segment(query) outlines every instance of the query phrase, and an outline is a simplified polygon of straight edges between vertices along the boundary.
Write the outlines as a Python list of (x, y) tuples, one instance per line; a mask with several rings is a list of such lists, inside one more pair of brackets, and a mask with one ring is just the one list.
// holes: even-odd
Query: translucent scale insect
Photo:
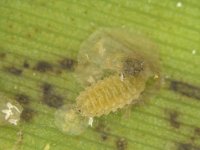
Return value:
[(122, 29), (110, 29), (104, 28), (106, 29), (101, 29), (93, 33), (86, 41), (82, 43), (79, 53), (78, 58), (78, 66), (76, 69), (76, 76), (80, 83), (85, 87), (94, 83), (103, 78), (113, 74), (120, 74), (124, 71), (124, 73), (131, 73), (131, 68), (136, 71), (137, 66), (135, 65), (143, 63), (140, 68), (144, 69), (143, 70), (142, 74), (147, 74), (148, 76), (152, 76), (156, 75), (160, 76), (159, 59), (156, 46), (148, 39), (138, 33), (132, 32), (128, 30)]
[(55, 114), (55, 124), (61, 131), (70, 135), (78, 135), (83, 132), (85, 128), (87, 125), (87, 118), (85, 118), (78, 114), (78, 112), (74, 109), (74, 105), (64, 105), (64, 106), (57, 110)]
[[(81, 91), (76, 100), (75, 107), (65, 112), (71, 120), (79, 118), (75, 115), (80, 115), (82, 120), (85, 118), (89, 118), (89, 124), (93, 123), (91, 118), (109, 114), (110, 112), (114, 112), (128, 104), (133, 104), (137, 102), (143, 94), (154, 88), (156, 86), (160, 84), (160, 69), (158, 53), (156, 52), (156, 48), (152, 42), (139, 34), (132, 34), (132, 32), (121, 29), (100, 29), (89, 37), (81, 46), (78, 57), (78, 65), (75, 71), (76, 77), (85, 89)], [(79, 122), (76, 126), (83, 126)], [(68, 132), (71, 132), (72, 127)]]

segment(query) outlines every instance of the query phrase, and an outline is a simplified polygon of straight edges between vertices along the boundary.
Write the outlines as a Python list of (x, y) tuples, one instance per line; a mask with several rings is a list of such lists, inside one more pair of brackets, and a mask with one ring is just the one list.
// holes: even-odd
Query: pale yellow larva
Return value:
[(92, 85), (88, 87), (82, 92), (80, 94), (77, 98), (76, 100), (77, 104), (77, 109), (81, 114), (82, 116), (89, 117), (95, 117), (95, 116), (99, 117), (99, 116), (108, 114), (108, 113), (116, 111), (119, 108), (121, 108), (128, 104), (132, 103), (135, 99), (135, 102), (139, 97), (142, 91), (144, 91), (145, 87), (146, 80), (145, 77), (141, 76), (130, 76), (123, 79), (121, 78), (117, 75), (113, 75), (111, 76), (106, 78), (97, 82), (97, 83)]

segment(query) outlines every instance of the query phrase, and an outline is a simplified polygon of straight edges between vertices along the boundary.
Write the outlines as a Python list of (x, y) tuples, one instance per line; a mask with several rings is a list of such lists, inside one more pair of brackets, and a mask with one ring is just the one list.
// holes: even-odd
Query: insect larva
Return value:
[[(80, 134), (85, 126), (90, 125), (92, 127), (93, 117), (98, 117), (109, 114), (110, 112), (114, 112), (128, 104), (136, 103), (142, 97), (143, 98), (146, 93), (154, 87), (155, 83), (159, 82), (160, 78), (159, 60), (156, 52), (155, 51), (155, 46), (150, 41), (139, 34), (134, 34), (123, 29), (100, 29), (92, 34), (87, 40), (82, 43), (78, 56), (78, 64), (75, 71), (75, 76), (85, 89), (79, 95), (76, 99), (76, 104), (73, 108), (63, 107), (56, 112), (55, 119), (56, 126), (62, 131), (69, 134)], [(89, 119), (88, 123), (85, 122)]]
[(140, 76), (136, 76), (128, 77), (126, 78), (122, 81), (118, 75), (113, 75), (109, 77), (99, 81), (95, 84), (91, 85), (91, 86), (86, 88), (85, 91), (81, 92), (79, 96), (78, 96), (76, 100), (77, 102), (77, 108), (81, 115), (87, 117), (92, 117), (99, 116), (110, 113), (115, 111), (119, 108), (121, 108), (128, 104), (132, 103), (133, 101), (138, 99), (143, 90), (144, 92), (146, 79), (141, 79), (144, 77)]

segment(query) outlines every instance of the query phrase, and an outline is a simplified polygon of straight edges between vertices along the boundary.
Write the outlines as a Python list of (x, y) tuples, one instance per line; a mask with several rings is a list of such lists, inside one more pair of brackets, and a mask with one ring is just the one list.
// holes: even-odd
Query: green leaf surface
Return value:
[[(71, 0), (0, 0), (0, 91), (9, 98), (15, 100), (17, 99), (16, 95), (24, 94), (28, 96), (28, 104), (24, 104), (24, 108), (28, 109), (21, 120), (19, 125), (0, 125), (0, 150), (7, 150), (88, 150), (200, 150), (200, 144), (200, 42), (200, 4), (198, 0), (167, 0), (163, 1), (157, 0)], [(62, 70), (59, 63), (65, 58), (69, 58), (76, 59), (79, 50), (80, 44), (84, 41), (95, 31), (102, 27), (118, 28), (122, 27), (131, 29), (145, 34), (152, 39), (159, 48), (163, 78), (167, 78), (165, 85), (149, 102), (132, 108), (129, 118), (123, 118), (123, 112), (113, 113), (95, 120), (93, 127), (88, 127), (84, 133), (78, 136), (71, 136), (63, 133), (54, 125), (54, 114), (57, 109), (45, 105), (43, 101), (43, 95), (42, 84), (47, 83), (51, 84), (57, 96), (62, 96), (64, 103), (74, 102), (81, 88), (73, 76), (73, 72)], [(47, 71), (37, 71), (37, 64), (42, 61), (46, 61), (50, 64)]]

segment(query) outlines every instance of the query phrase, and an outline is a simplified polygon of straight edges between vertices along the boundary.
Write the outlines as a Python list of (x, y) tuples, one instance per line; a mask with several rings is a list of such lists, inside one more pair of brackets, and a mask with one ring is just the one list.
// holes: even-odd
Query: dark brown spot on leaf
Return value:
[(200, 136), (200, 128), (196, 127), (198, 128), (195, 128), (194, 132), (196, 133), (194, 134)]
[(197, 128), (194, 128), (194, 133), (191, 137), (191, 139), (190, 137), (191, 141), (193, 141), (194, 143), (195, 140), (200, 138), (200, 128), (199, 127), (195, 127)]
[(168, 110), (169, 117), (170, 125), (175, 128), (179, 128), (180, 126), (180, 122), (178, 121), (179, 113), (177, 111), (173, 110)]
[(44, 95), (43, 100), (44, 103), (51, 107), (58, 108), (62, 106), (63, 104), (63, 97), (62, 97), (59, 95), (53, 94), (49, 94), (51, 95)]
[(106, 123), (100, 122), (95, 126), (95, 130), (97, 131), (101, 131), (105, 130), (106, 127), (105, 124)]
[(99, 133), (100, 133), (100, 136), (103, 141), (106, 141), (107, 140), (109, 135), (108, 135), (107, 131), (108, 133), (109, 129), (105, 124), (106, 123), (100, 122), (95, 126), (95, 130)]
[(187, 143), (180, 143), (178, 147), (178, 150), (192, 150), (192, 145)]
[(7, 67), (3, 68), (9, 73), (17, 76), (20, 76), (22, 73), (23, 72), (22, 69), (17, 68), (12, 66), (13, 67)]
[(24, 69), (25, 68), (29, 68), (30, 66), (27, 60), (25, 60), (23, 64)]
[(178, 147), (177, 150), (200, 150), (200, 147), (198, 146), (193, 145), (189, 143), (178, 143)]
[(55, 73), (58, 75), (62, 74), (62, 70), (61, 69), (57, 69), (56, 68)]
[(118, 140), (117, 138), (116, 144), (117, 150), (126, 150), (128, 145), (128, 144), (125, 138), (119, 138)]
[(199, 140), (200, 136), (200, 128), (199, 127), (195, 127), (197, 128), (194, 128), (194, 133), (192, 137), (191, 138), (190, 137), (191, 141)]
[(180, 143), (178, 146), (178, 150), (192, 150), (192, 145), (187, 143)]
[(200, 87), (198, 87), (191, 85), (190, 84), (179, 81), (173, 81), (173, 79), (170, 83), (170, 89), (183, 95), (193, 98), (200, 100)]
[(35, 114), (35, 111), (33, 109), (26, 107), (25, 106), (20, 116), (21, 120), (22, 120), (26, 122), (30, 122), (33, 118)]
[(20, 93), (18, 94), (16, 94), (15, 97), (16, 101), (18, 101), (21, 105), (25, 105), (29, 104), (30, 100), (29, 96), (25, 95), (27, 94)]
[(105, 141), (108, 139), (108, 134), (105, 132), (101, 132), (101, 138), (104, 142)]
[(54, 90), (52, 85), (48, 83), (44, 83), (42, 86), (43, 93), (42, 102), (50, 107), (58, 108), (62, 106), (64, 104), (63, 100), (63, 97), (60, 95), (56, 94)]
[(181, 124), (179, 121), (179, 114), (180, 116), (179, 112), (173, 109), (167, 109), (169, 108), (165, 109), (165, 112), (167, 115), (168, 116), (170, 125), (175, 128), (179, 128)]
[(52, 63), (51, 65), (49, 62), (45, 61), (40, 61), (38, 62), (37, 62), (36, 66), (33, 68), (39, 72), (43, 73), (48, 71), (52, 71), (53, 69)]
[(0, 59), (4, 59), (6, 57), (6, 53), (2, 52), (0, 52)]
[(73, 71), (77, 63), (77, 61), (73, 59), (69, 58), (64, 58), (64, 59), (60, 61), (60, 65), (62, 69), (64, 69), (68, 71)]
[(43, 95), (50, 94), (51, 94), (51, 93), (53, 90), (53, 86), (52, 85), (48, 83), (45, 83), (42, 85)]

